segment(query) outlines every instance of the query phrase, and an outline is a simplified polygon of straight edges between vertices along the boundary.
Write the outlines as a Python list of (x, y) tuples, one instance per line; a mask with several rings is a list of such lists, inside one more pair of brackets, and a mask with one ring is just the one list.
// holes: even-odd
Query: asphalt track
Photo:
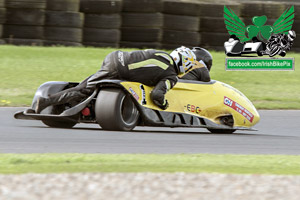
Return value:
[(17, 120), (12, 117), (14, 113), (25, 108), (0, 108), (0, 153), (158, 153), (162, 154), (185, 153), (214, 153), (218, 154), (222, 153), (241, 154), (281, 154), (300, 155), (300, 110), (281, 111), (281, 110), (274, 111), (260, 110), (261, 120), (255, 127), (259, 131), (238, 131), (233, 134), (211, 134), (206, 129), (184, 128), (161, 128), (137, 127), (134, 131), (130, 132), (103, 131), (98, 125), (92, 124), (80, 124), (71, 129), (64, 129), (50, 128), (46, 126), (39, 121), (23, 120)]

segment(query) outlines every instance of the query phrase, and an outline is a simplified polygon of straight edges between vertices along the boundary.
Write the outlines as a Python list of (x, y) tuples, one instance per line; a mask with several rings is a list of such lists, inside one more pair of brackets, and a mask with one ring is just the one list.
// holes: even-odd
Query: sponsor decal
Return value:
[(139, 97), (135, 91), (130, 87), (129, 86), (129, 90), (132, 94), (134, 98), (138, 101), (139, 101)]
[(186, 104), (188, 105), (184, 106), (189, 112), (193, 112), (198, 114), (202, 111), (201, 110), (199, 106), (197, 106), (191, 104)]
[(247, 101), (248, 103), (252, 105), (252, 102), (241, 92), (235, 88), (231, 86), (224, 83), (221, 83), (223, 86), (234, 91)]
[(224, 104), (228, 106), (229, 107), (230, 107), (239, 113), (243, 116), (249, 121), (252, 123), (253, 119), (254, 119), (254, 115), (249, 111), (242, 106), (236, 102), (225, 96), (224, 97)]
[(140, 88), (142, 92), (142, 98), (141, 102), (143, 106), (144, 105), (147, 104), (146, 97), (146, 95), (145, 90), (143, 85), (141, 83)]

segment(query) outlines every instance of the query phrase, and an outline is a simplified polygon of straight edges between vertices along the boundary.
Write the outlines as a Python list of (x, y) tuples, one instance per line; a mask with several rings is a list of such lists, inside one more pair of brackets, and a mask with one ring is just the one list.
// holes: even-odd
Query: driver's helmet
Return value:
[(186, 73), (190, 70), (191, 70), (194, 65), (196, 58), (196, 57), (192, 50), (184, 46), (181, 46), (173, 51), (170, 55), (173, 59), (176, 65), (176, 70), (179, 75), (182, 75)]
[(289, 30), (288, 33), (288, 39), (289, 41), (293, 41), (296, 37), (296, 32), (292, 30)]
[(201, 63), (204, 62), (205, 65), (209, 71), (210, 71), (210, 70), (212, 66), (212, 62), (213, 58), (209, 51), (203, 48), (199, 47), (193, 47), (192, 51), (196, 56), (196, 60)]

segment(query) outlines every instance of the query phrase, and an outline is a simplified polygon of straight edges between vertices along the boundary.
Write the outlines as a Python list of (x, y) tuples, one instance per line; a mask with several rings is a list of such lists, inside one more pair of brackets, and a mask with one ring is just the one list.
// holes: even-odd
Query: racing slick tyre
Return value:
[(163, 7), (164, 9), (163, 13), (168, 14), (181, 15), (196, 16), (200, 16), (201, 4), (197, 2), (175, 1), (177, 0), (166, 0), (162, 2), (164, 3)]
[(163, 33), (163, 43), (170, 44), (175, 44), (189, 46), (197, 46), (200, 42), (200, 35), (198, 32), (192, 31), (182, 31), (168, 30), (164, 30)]
[(208, 130), (212, 133), (226, 134), (230, 134), (236, 131), (235, 129), (209, 129), (208, 127)]
[(201, 32), (201, 45), (208, 46), (223, 46), (224, 42), (228, 40), (229, 36), (228, 33), (223, 33), (207, 32)]
[(224, 7), (225, 5), (234, 11), (234, 12), (238, 17), (240, 14), (240, 4), (232, 1), (226, 1), (226, 3), (221, 1), (217, 2), (216, 0), (217, 3), (205, 2), (201, 2), (201, 10), (199, 11), (199, 15), (202, 17), (212, 17), (223, 18), (224, 21), (223, 15), (224, 11)]
[(85, 17), (84, 26), (90, 28), (110, 29), (119, 29), (121, 26), (122, 21), (121, 20), (121, 15), (119, 14), (102, 14), (104, 15), (98, 14), (100, 15), (94, 14), (85, 14), (84, 19)]
[(4, 25), (4, 29), (3, 36), (5, 38), (12, 38), (31, 39), (43, 39), (44, 33), (44, 27), (42, 26), (32, 26), (14, 25)]
[(140, 27), (138, 28), (126, 27), (122, 27), (121, 30), (121, 41), (138, 42), (160, 42), (162, 38), (162, 32), (161, 28), (144, 28)]
[(6, 8), (18, 8), (25, 9), (23, 8), (34, 9), (45, 9), (46, 7), (46, 0), (8, 0), (5, 2)]
[(47, 10), (56, 11), (65, 11), (78, 12), (79, 10), (80, 0), (48, 0), (47, 3)]
[(123, 0), (123, 7), (122, 11), (125, 12), (140, 12), (144, 13), (148, 12), (149, 13), (158, 12), (162, 12), (163, 10), (163, 1), (161, 0)]
[[(164, 29), (172, 30), (185, 31), (199, 31), (199, 17), (192, 16), (174, 15), (164, 14), (163, 19), (164, 17)], [(223, 22), (224, 24), (224, 19)]]
[(81, 0), (80, 3), (80, 12), (94, 14), (105, 14), (120, 13), (122, 9), (122, 0)]
[(117, 43), (120, 41), (121, 35), (120, 30), (118, 29), (106, 29), (88, 28), (84, 28), (83, 31), (83, 41), (84, 43), (88, 42), (103, 43)]
[(95, 108), (96, 120), (101, 127), (106, 130), (125, 131), (129, 131), (133, 129), (137, 124), (139, 120), (139, 112), (137, 108), (129, 95), (125, 94), (124, 92), (117, 88), (103, 88), (99, 93), (96, 101)]
[(80, 28), (83, 27), (84, 21), (84, 15), (83, 13), (75, 12), (69, 12), (51, 11), (47, 11), (46, 14), (46, 20), (45, 22), (47, 26), (64, 27)]
[(6, 19), (6, 9), (5, 8), (1, 8), (0, 6), (0, 24), (1, 24), (5, 23)]
[(12, 25), (32, 25), (43, 26), (45, 23), (45, 11), (41, 9), (7, 9), (6, 12), (6, 23)]
[(45, 27), (45, 35), (44, 35), (46, 40), (55, 41), (63, 41), (76, 42), (81, 43), (82, 41), (82, 29), (80, 28), (61, 27)]
[(162, 27), (163, 25), (163, 15), (160, 13), (122, 13), (122, 26), (125, 27), (144, 27), (151, 28)]
[[(223, 33), (227, 33), (227, 30), (225, 26), (224, 19), (225, 18), (219, 17), (201, 17), (200, 20), (200, 28), (201, 32), (208, 32)], [(249, 24), (251, 24), (250, 22)]]
[(250, 2), (245, 2), (241, 3), (241, 16), (244, 17), (249, 17), (260, 16), (262, 12), (263, 13), (269, 18), (278, 18), (285, 10), (285, 5), (279, 2), (266, 2), (258, 3), (254, 1), (248, 1)]
[(2, 38), (3, 32), (3, 26), (4, 25), (0, 24), (0, 38)]

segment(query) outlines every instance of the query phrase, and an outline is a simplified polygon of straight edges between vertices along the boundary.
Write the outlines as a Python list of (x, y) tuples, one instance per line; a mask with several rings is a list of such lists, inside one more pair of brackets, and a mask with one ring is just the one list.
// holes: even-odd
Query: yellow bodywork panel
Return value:
[[(169, 108), (163, 111), (169, 112), (184, 113), (208, 119), (220, 125), (219, 117), (227, 115), (232, 115), (234, 120), (234, 127), (242, 127), (249, 128), (256, 124), (261, 119), (256, 109), (250, 101), (240, 92), (236, 89), (224, 83), (216, 81), (212, 84), (194, 83), (188, 83), (178, 82), (174, 87), (174, 88), (168, 91), (165, 97), (169, 103)], [(136, 82), (120, 82), (138, 102), (141, 105), (148, 108), (161, 111), (161, 109), (154, 104), (150, 98), (150, 94), (153, 88)]]

